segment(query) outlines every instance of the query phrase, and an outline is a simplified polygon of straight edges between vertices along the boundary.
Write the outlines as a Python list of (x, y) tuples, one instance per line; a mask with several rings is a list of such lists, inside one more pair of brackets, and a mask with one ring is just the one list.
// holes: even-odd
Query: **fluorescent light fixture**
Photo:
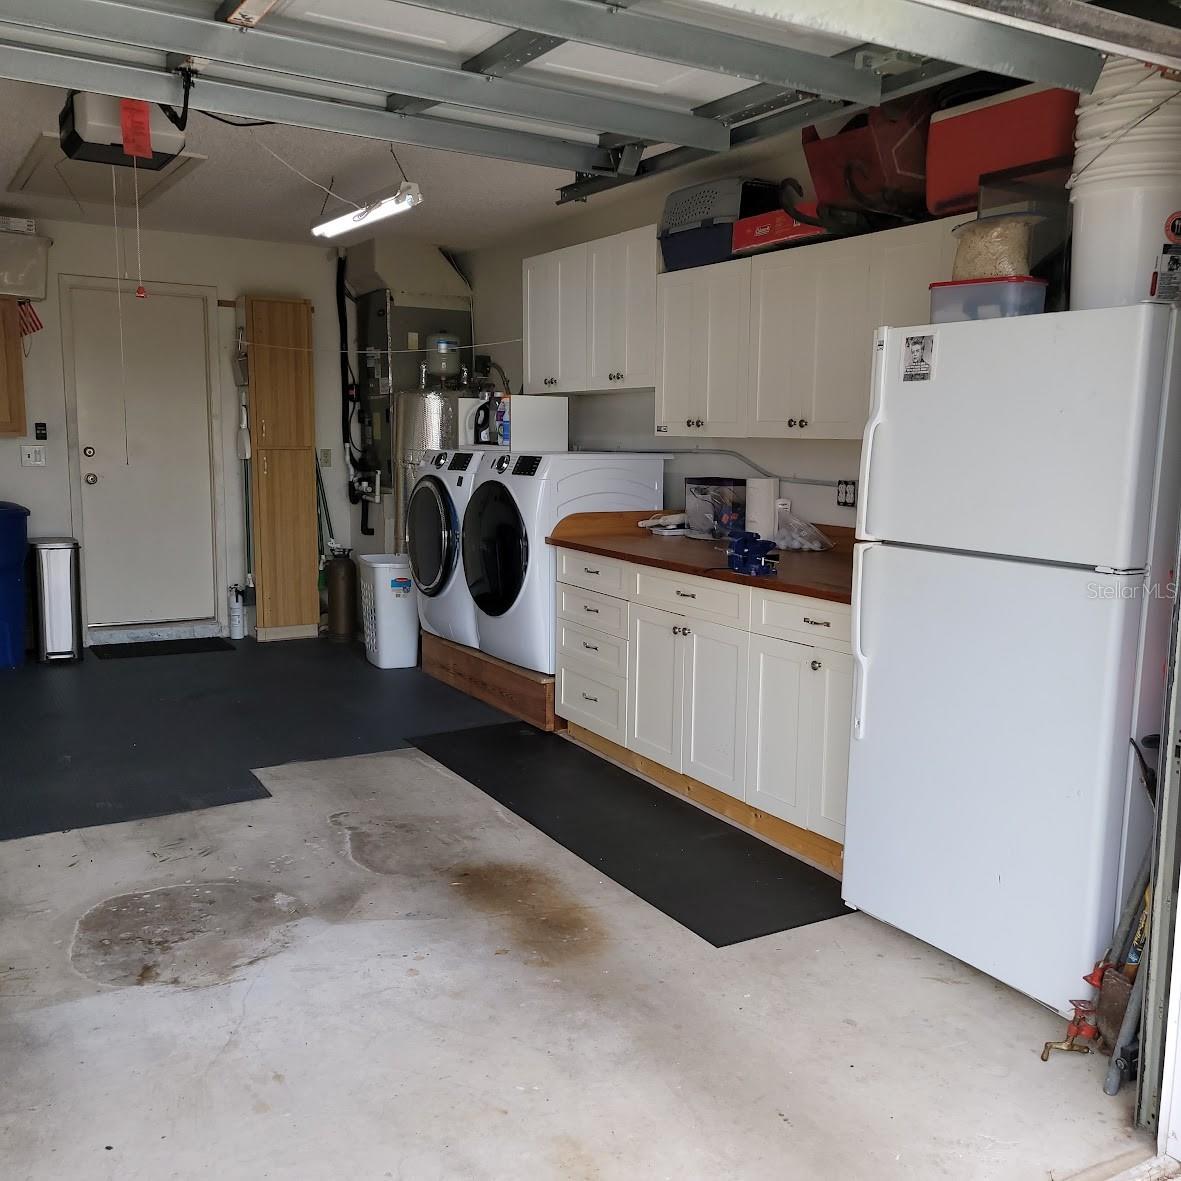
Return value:
[(369, 224), (408, 210), (420, 204), (423, 200), (417, 183), (407, 181), (402, 183), (396, 193), (372, 199), (362, 207), (314, 225), (312, 229), (313, 235), (326, 238), (336, 237)]

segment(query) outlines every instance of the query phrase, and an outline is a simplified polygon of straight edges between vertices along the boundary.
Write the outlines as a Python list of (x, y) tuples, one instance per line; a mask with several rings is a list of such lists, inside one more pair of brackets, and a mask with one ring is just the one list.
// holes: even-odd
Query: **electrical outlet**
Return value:
[(856, 506), (857, 482), (853, 480), (837, 480), (837, 507), (847, 507), (851, 508)]
[(21, 465), (25, 467), (44, 467), (46, 463), (46, 448), (38, 445), (23, 445), (21, 449)]
[(326, 469), (332, 467), (332, 450), (329, 448), (321, 448), (319, 451), (319, 464), (322, 469)]

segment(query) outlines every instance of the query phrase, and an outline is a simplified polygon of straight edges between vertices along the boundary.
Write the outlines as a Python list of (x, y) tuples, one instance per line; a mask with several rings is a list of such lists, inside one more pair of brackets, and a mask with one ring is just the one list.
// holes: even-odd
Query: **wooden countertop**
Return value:
[(818, 526), (836, 545), (828, 551), (784, 551), (775, 577), (746, 576), (727, 569), (724, 543), (681, 537), (659, 537), (639, 528), (636, 522), (654, 515), (649, 512), (635, 512), (574, 514), (560, 521), (546, 541), (552, 545), (687, 574), (847, 604), (851, 602), (853, 530), (841, 526)]

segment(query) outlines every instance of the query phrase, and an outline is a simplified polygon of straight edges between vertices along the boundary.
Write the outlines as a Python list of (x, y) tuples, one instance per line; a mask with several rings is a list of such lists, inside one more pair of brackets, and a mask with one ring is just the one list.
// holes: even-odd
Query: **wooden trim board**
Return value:
[(479, 651), (452, 642), (422, 631), (422, 668), (428, 675), (547, 732), (564, 729), (566, 721), (555, 714), (555, 677), (519, 667)]
[(319, 624), (315, 623), (270, 627), (255, 627), (255, 637), (258, 642), (269, 642), (299, 639), (317, 638), (319, 634)]
[(801, 828), (727, 795), (693, 778), (671, 770), (652, 760), (620, 746), (572, 722), (568, 726), (565, 737), (621, 766), (642, 776), (661, 788), (688, 799), (699, 806), (839, 879), (843, 868), (843, 846), (826, 837)]

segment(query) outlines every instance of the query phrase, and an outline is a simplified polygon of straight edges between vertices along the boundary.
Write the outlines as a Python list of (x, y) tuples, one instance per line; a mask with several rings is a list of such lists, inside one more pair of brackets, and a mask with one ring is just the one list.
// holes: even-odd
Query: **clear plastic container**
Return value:
[(936, 324), (960, 321), (989, 319), (1043, 313), (1045, 306), (1047, 281), (1029, 276), (1011, 276), (986, 279), (956, 280), (930, 284), (931, 306), (931, 322)]

